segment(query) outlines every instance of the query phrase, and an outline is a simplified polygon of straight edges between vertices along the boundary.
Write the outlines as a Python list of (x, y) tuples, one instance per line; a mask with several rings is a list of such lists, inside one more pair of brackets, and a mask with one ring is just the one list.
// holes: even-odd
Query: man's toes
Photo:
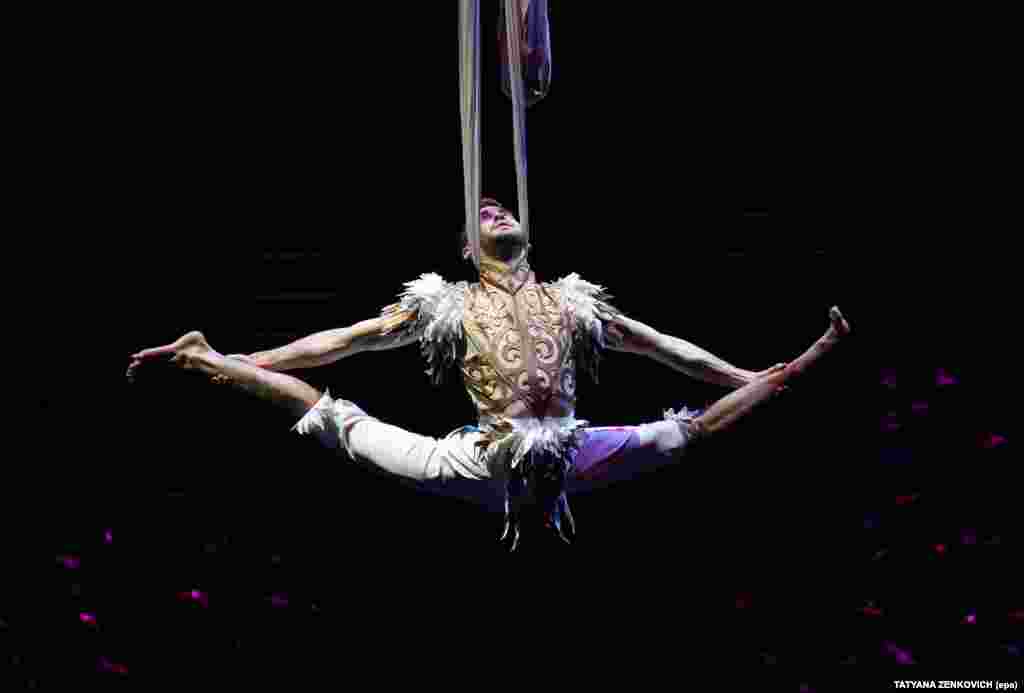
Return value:
[(833, 306), (830, 310), (830, 318), (834, 327), (839, 334), (844, 335), (850, 331), (850, 326), (837, 306)]
[(164, 355), (170, 354), (174, 352), (174, 348), (171, 344), (166, 346), (144, 350), (133, 356), (138, 360), (142, 360), (154, 358)]

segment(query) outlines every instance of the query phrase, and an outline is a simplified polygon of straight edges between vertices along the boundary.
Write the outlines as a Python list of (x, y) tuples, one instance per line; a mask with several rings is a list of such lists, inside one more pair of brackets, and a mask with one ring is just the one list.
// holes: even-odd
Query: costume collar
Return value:
[(495, 260), (481, 259), (480, 279), (483, 284), (493, 286), (514, 295), (527, 283), (535, 282), (535, 275), (528, 263), (525, 252), (519, 260), (508, 263), (503, 263)]

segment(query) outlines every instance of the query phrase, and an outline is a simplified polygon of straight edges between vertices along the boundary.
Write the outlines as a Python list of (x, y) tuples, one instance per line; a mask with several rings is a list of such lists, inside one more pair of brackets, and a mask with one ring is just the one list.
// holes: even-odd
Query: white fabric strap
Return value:
[(518, 207), (519, 222), (528, 245), (530, 241), (529, 214), (527, 187), (526, 117), (526, 97), (523, 80), (521, 42), (524, 35), (523, 22), (526, 6), (530, 0), (504, 0), (506, 31), (510, 72), (510, 88), (513, 108), (514, 146), (517, 181)]
[(479, 0), (460, 0), (459, 7), (460, 22), (459, 37), (460, 97), (466, 229), (475, 267), (480, 268), (480, 225), (479, 214), (481, 159), (480, 148), (480, 25)]
[[(481, 111), (480, 88), (481, 79), (480, 20), (479, 0), (460, 0), (459, 9), (460, 21), (459, 36), (460, 103), (464, 183), (465, 224), (475, 267), (480, 268), (480, 235), (479, 212), (481, 177)], [(504, 0), (504, 11), (510, 68), (510, 83), (513, 106), (514, 145), (518, 204), (518, 218), (527, 244), (530, 243), (529, 210), (527, 180), (526, 99), (523, 80), (521, 42), (523, 34), (523, 16), (529, 0)]]

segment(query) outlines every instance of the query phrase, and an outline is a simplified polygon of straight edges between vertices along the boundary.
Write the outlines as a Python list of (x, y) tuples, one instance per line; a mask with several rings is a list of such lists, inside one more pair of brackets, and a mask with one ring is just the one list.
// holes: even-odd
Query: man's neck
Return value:
[(489, 257), (481, 257), (480, 277), (482, 282), (491, 285), (496, 286), (514, 294), (527, 282), (534, 278), (534, 276), (527, 259), (527, 254), (525, 251), (512, 261), (504, 261)]

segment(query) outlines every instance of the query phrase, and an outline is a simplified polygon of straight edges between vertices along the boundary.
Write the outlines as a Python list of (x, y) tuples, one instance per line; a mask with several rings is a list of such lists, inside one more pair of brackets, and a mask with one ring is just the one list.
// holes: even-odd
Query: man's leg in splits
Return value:
[(328, 448), (342, 448), (354, 460), (403, 479), (421, 484), (433, 492), (469, 499), (496, 510), (501, 507), (495, 471), (489, 467), (475, 444), (482, 437), (474, 431), (458, 431), (440, 440), (420, 435), (380, 421), (368, 415), (353, 403), (331, 397), (293, 376), (264, 369), (241, 360), (223, 355), (211, 348), (200, 332), (190, 332), (171, 344), (135, 353), (127, 375), (133, 380), (139, 367), (148, 362), (167, 360), (186, 370), (197, 371), (217, 381), (228, 382), (236, 388), (282, 407), (299, 419), (294, 428), (301, 434), (315, 435)]
[(717, 401), (694, 421), (698, 435), (710, 435), (726, 430), (763, 402), (771, 397), (791, 379), (803, 373), (834, 347), (851, 330), (838, 308), (832, 308), (830, 312), (831, 324), (826, 333), (799, 357), (784, 367), (729, 394)]
[(186, 370), (198, 371), (212, 378), (219, 378), (229, 381), (238, 388), (284, 408), (296, 416), (300, 416), (315, 405), (321, 397), (321, 393), (303, 381), (288, 375), (267, 370), (236, 359), (227, 357), (212, 349), (200, 332), (190, 332), (169, 345), (143, 350), (131, 356), (133, 360), (127, 372), (129, 380), (133, 380), (139, 367), (149, 362), (168, 361)]
[(772, 398), (791, 380), (807, 370), (834, 347), (851, 329), (838, 309), (834, 307), (830, 312), (831, 323), (826, 333), (801, 355), (783, 368), (776, 369), (767, 375), (732, 392), (717, 401), (701, 414), (692, 416), (684, 413), (670, 417), (666, 420), (635, 426), (587, 429), (587, 437), (577, 458), (576, 473), (572, 488), (577, 491), (587, 490), (630, 478), (635, 472), (672, 462), (675, 454), (685, 449), (692, 441), (726, 431), (765, 401)]

